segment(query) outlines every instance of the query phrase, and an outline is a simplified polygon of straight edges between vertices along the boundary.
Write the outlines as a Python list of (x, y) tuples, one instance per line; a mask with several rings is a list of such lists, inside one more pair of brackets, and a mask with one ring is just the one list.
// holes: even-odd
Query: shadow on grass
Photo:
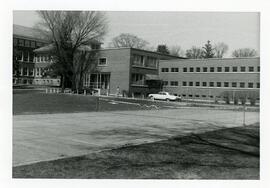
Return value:
[(175, 137), (165, 140), (153, 143), (122, 147), (115, 149), (78, 157), (67, 158), (53, 161), (43, 162), (23, 166), (13, 167), (13, 178), (82, 178), (119, 179), (214, 179), (259, 179), (259, 123), (251, 126), (222, 129), (199, 134), (193, 134), (186, 136)]

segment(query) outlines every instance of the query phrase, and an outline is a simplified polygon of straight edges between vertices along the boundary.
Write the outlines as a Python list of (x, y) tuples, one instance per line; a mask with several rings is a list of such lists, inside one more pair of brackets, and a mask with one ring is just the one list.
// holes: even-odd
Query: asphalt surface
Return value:
[[(190, 108), (159, 110), (154, 108), (151, 110), (125, 111), (97, 112), (66, 113), (50, 114), (22, 115), (17, 115), (13, 116), (13, 166), (35, 163), (35, 162), (51, 160), (73, 156), (77, 156), (114, 148), (125, 145), (130, 145), (156, 141), (166, 139), (173, 136), (180, 135), (186, 135), (190, 133), (199, 133), (226, 127), (230, 127), (243, 126), (243, 112), (238, 111), (215, 110), (200, 108), (194, 108)], [(259, 122), (259, 112), (246, 112), (245, 116), (246, 118), (245, 123), (248, 124)], [(113, 105), (118, 105), (116, 101)]]

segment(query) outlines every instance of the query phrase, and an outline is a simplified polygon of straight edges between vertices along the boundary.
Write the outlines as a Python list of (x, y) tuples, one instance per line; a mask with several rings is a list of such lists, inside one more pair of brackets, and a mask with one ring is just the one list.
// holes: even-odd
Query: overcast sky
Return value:
[[(118, 35), (121, 33), (130, 33), (134, 34), (150, 43), (150, 45), (155, 47), (159, 44), (165, 44), (168, 46), (179, 45), (185, 50), (194, 45), (200, 47), (202, 47), (209, 39), (213, 45), (218, 42), (225, 42), (229, 47), (229, 51), (226, 57), (230, 56), (232, 50), (246, 47), (253, 48), (259, 51), (259, 14), (257, 13), (207, 12), (135, 12), (124, 12), (112, 11), (110, 12), (106, 12), (109, 23), (109, 31), (105, 37), (104, 44), (103, 46), (106, 47), (113, 37)], [(36, 11), (14, 11), (13, 16), (14, 24), (32, 27), (39, 21), (39, 18), (35, 12)]]

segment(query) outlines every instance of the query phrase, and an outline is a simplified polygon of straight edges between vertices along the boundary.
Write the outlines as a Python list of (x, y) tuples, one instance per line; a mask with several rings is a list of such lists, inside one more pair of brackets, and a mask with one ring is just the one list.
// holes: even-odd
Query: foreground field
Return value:
[[(76, 113), (37, 114), (33, 115), (17, 115), (13, 116), (13, 165), (16, 166), (41, 161), (82, 155), (104, 150), (111, 149), (125, 145), (141, 144), (147, 142), (153, 142), (179, 135), (186, 135), (192, 133), (200, 133), (212, 130), (220, 129), (226, 127), (234, 127), (243, 125), (243, 113), (238, 111), (230, 111), (199, 108), (181, 108), (183, 109), (151, 110), (94, 112)], [(259, 112), (246, 112), (246, 123), (251, 124), (259, 122)]]
[[(13, 90), (13, 115), (30, 114), (44, 114), (63, 113), (86, 112), (90, 112), (97, 111), (97, 97), (89, 96), (78, 95), (60, 94), (47, 94), (43, 91), (35, 90)], [(136, 100), (127, 100), (119, 99), (123, 102), (116, 103), (112, 100), (105, 100), (101, 98), (98, 104), (98, 111), (112, 111), (119, 110), (117, 111), (126, 110), (145, 110), (157, 107), (164, 109), (168, 108), (166, 103), (162, 103), (143, 100), (139, 102)]]
[(167, 179), (259, 179), (259, 124), (250, 126), (224, 129), (198, 134), (193, 134), (186, 136), (179, 136), (153, 143), (124, 147), (77, 157), (68, 158), (22, 166), (13, 167), (13, 178), (103, 178), (107, 179), (120, 178), (139, 178), (145, 179), (149, 178), (154, 179), (158, 178)]

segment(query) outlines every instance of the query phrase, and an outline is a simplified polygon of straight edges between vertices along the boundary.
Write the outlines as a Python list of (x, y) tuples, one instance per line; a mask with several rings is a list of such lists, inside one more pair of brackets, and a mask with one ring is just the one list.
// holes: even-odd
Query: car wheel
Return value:
[(151, 96), (150, 99), (154, 101), (155, 100), (153, 96)]
[(170, 101), (167, 97), (166, 101), (169, 102)]

